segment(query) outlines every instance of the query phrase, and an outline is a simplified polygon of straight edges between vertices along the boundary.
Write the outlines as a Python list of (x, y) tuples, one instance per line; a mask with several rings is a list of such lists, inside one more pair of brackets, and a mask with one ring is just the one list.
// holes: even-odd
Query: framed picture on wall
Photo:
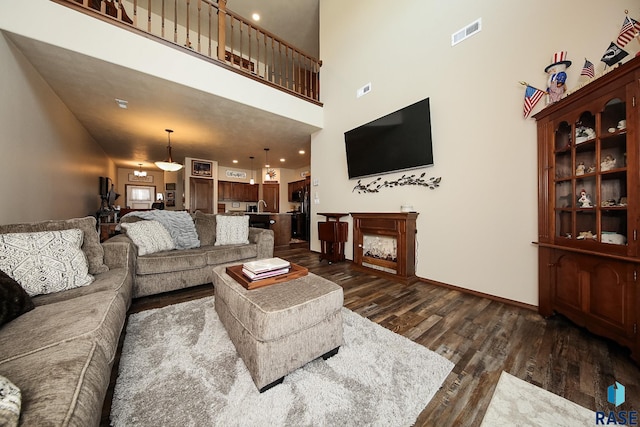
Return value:
[(166, 194), (166, 206), (170, 207), (174, 207), (175, 205), (175, 196), (176, 192), (174, 191), (167, 191)]
[(212, 162), (196, 160), (192, 160), (192, 168), (191, 175), (199, 177), (212, 177)]
[(165, 186), (165, 190), (169, 191), (173, 191), (176, 190), (176, 183), (166, 183)]

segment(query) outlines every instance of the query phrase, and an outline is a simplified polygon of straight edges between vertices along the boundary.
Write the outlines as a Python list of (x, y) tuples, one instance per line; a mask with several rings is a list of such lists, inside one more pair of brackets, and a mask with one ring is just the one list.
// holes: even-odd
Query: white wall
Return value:
[[(575, 87), (586, 56), (601, 70), (603, 63), (598, 62), (611, 41), (616, 39), (624, 18), (624, 9), (638, 12), (637, 0), (598, 2), (535, 0), (513, 2), (493, 0), (424, 1), (405, 0), (391, 4), (382, 0), (320, 0), (322, 78), (322, 99), (325, 115), (324, 128), (312, 137), (312, 171), (319, 184), (312, 189), (312, 221), (324, 221), (316, 212), (397, 212), (406, 201), (418, 210), (417, 276), (537, 306), (537, 249), (532, 243), (537, 237), (537, 180), (535, 120), (522, 118), (524, 87), (517, 83), (522, 79), (544, 90), (548, 76), (543, 72), (555, 51), (566, 50), (573, 64), (567, 71), (569, 88)], [(416, 172), (442, 177), (441, 188), (431, 191), (423, 187), (384, 188), (379, 194), (358, 194), (351, 191), (357, 181), (348, 181), (343, 132), (424, 98), (430, 97), (435, 166)], [(452, 48), (450, 35), (478, 18), (482, 18), (482, 31)], [(357, 100), (356, 89), (371, 81), (373, 91)], [(312, 250), (319, 250), (316, 225), (312, 224)], [(638, 51), (640, 43), (634, 41), (628, 45), (631, 57)], [(353, 258), (351, 237), (346, 246), (347, 258)], [(401, 174), (390, 174), (385, 179), (397, 179)], [(321, 203), (313, 204), (316, 192)]]
[(95, 214), (100, 207), (99, 188), (99, 176), (108, 176), (115, 180), (116, 169), (113, 163), (31, 65), (4, 35), (0, 33), (0, 126), (2, 132), (0, 139), (0, 177), (1, 187), (0, 220), (2, 224), (77, 217)]

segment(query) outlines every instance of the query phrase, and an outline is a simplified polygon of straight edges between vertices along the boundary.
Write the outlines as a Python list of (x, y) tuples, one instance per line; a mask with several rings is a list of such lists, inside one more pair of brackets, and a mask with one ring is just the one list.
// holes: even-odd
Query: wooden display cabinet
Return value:
[(416, 280), (415, 271), (416, 220), (419, 213), (413, 212), (407, 213), (351, 213), (353, 220), (353, 247), (354, 265), (369, 272), (389, 277), (404, 283), (409, 283)]
[(545, 316), (561, 313), (577, 324), (630, 348), (635, 361), (640, 361), (640, 343), (637, 332), (639, 292), (637, 286), (640, 259), (638, 251), (638, 228), (640, 220), (639, 114), (640, 90), (640, 58), (635, 58), (536, 114), (538, 135), (539, 207), (539, 312)]

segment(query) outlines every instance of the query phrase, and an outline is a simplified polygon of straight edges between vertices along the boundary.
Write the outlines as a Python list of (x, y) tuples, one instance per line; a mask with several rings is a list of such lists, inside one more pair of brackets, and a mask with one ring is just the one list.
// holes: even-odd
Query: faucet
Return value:
[(267, 206), (267, 204), (264, 200), (260, 199), (258, 202), (258, 212), (260, 212), (260, 203), (263, 203), (264, 204), (264, 208), (268, 207)]

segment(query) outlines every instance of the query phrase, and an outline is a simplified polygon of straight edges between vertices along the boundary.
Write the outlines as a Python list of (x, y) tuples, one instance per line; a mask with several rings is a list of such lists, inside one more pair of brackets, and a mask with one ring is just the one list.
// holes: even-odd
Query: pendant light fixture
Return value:
[(255, 181), (253, 177), (254, 176), (254, 172), (253, 163), (254, 157), (252, 156), (250, 156), (251, 162), (251, 172), (250, 185), (254, 185), (255, 183)]
[(134, 170), (134, 176), (141, 177), (145, 177), (147, 176), (147, 172), (142, 170), (142, 163), (139, 163), (139, 170)]
[(270, 166), (268, 159), (268, 156), (269, 148), (264, 148), (265, 154), (265, 168), (267, 168), (264, 179), (265, 181), (269, 181), (270, 179), (269, 171), (268, 170)]
[(174, 172), (182, 169), (183, 165), (179, 163), (173, 161), (172, 156), (170, 136), (173, 130), (169, 129), (164, 129), (168, 134), (168, 144), (167, 148), (168, 154), (168, 158), (164, 161), (159, 161), (155, 162), (156, 166), (161, 169), (165, 171)]

